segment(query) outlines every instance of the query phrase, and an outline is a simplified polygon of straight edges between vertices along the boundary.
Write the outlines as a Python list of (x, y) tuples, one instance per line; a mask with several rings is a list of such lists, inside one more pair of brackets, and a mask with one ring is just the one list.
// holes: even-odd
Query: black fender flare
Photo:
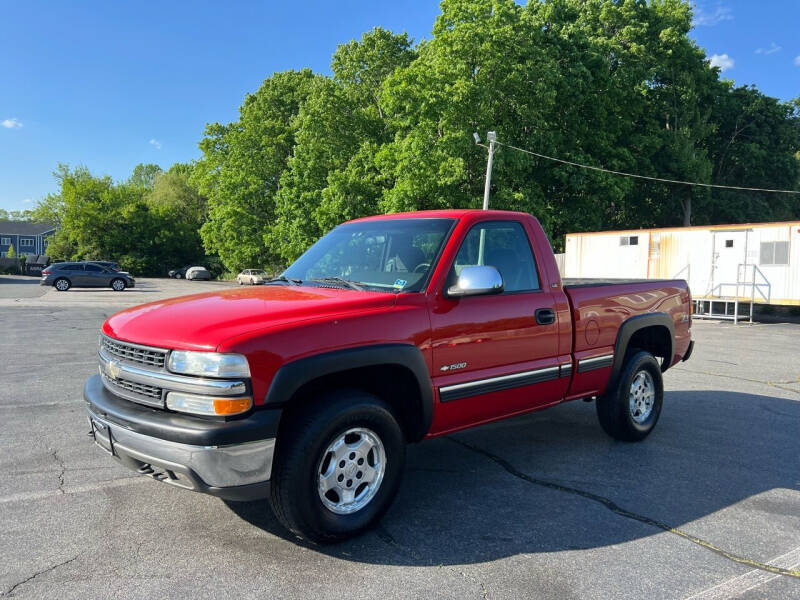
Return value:
[(614, 347), (614, 359), (608, 384), (606, 389), (613, 389), (623, 367), (630, 340), (637, 331), (651, 326), (663, 326), (669, 331), (669, 351), (662, 364), (661, 368), (662, 372), (666, 371), (671, 364), (674, 353), (675, 337), (673, 321), (668, 314), (661, 312), (651, 313), (633, 316), (622, 323), (618, 331)]
[(434, 401), (433, 396), (433, 386), (425, 359), (417, 346), (399, 343), (362, 346), (317, 354), (287, 363), (280, 367), (273, 378), (265, 397), (265, 406), (270, 407), (281, 407), (305, 384), (320, 377), (354, 369), (386, 365), (404, 367), (412, 373), (418, 385), (421, 401), (421, 409), (420, 438), (429, 431), (432, 422)]

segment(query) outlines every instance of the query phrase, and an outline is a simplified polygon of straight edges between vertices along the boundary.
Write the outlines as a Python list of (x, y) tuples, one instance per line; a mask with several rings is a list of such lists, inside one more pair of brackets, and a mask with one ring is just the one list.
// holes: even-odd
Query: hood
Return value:
[(393, 306), (396, 296), (388, 293), (285, 285), (269, 285), (255, 288), (238, 288), (180, 297), (144, 304), (124, 310), (111, 316), (103, 325), (102, 332), (117, 339), (149, 346), (188, 350), (214, 350), (222, 342), (233, 337), (256, 330), (317, 317)]

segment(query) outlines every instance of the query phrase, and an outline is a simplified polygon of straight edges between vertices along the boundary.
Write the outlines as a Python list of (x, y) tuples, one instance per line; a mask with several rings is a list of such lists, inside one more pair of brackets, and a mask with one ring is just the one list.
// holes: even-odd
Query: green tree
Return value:
[(16, 255), (13, 244), (11, 244), (8, 249), (7, 253), (7, 257), (10, 258), (14, 258)]
[(407, 37), (377, 28), (339, 47), (332, 59), (333, 77), (314, 76), (308, 71), (275, 74), (244, 102), (237, 123), (210, 125), (200, 146), (205, 157), (194, 166), (192, 180), (209, 200), (209, 217), (201, 232), (207, 250), (218, 251), (229, 268), (290, 261), (341, 220), (383, 212), (481, 206), (487, 151), (473, 142), (472, 133), (496, 130), (502, 144), (496, 154), (491, 196), (492, 207), (528, 211), (539, 217), (558, 250), (567, 231), (671, 225), (791, 217), (800, 211), (796, 197), (722, 191), (633, 179), (522, 153), (508, 145), (587, 165), (669, 179), (761, 187), (798, 187), (799, 102), (783, 103), (724, 81), (691, 37), (692, 9), (687, 0), (543, 0), (522, 6), (512, 0), (442, 0), (431, 38), (413, 47)]
[(137, 165), (134, 169), (132, 174), (128, 181), (129, 184), (148, 191), (153, 189), (158, 178), (163, 172), (160, 166), (153, 164), (142, 164)]
[(393, 130), (382, 105), (381, 91), (384, 80), (398, 69), (409, 65), (415, 56), (407, 36), (376, 27), (361, 38), (339, 46), (332, 60), (333, 79), (317, 78), (293, 122), (296, 128), (294, 152), (281, 179), (281, 188), (276, 198), (278, 220), (265, 237), (266, 244), (276, 248), (287, 262), (293, 260), (321, 235), (344, 220), (379, 212), (378, 199), (383, 190), (383, 177), (374, 165), (373, 157), (380, 147), (392, 140)]
[(195, 164), (190, 181), (208, 201), (208, 219), (200, 229), (206, 251), (218, 253), (227, 268), (233, 270), (248, 267), (274, 265), (281, 261), (277, 249), (264, 243), (265, 236), (275, 221), (275, 197), (281, 185), (281, 176), (294, 149), (296, 128), (294, 121), (316, 78), (308, 69), (275, 74), (266, 80), (254, 94), (248, 94), (240, 110), (239, 121), (225, 125), (209, 124), (199, 145), (204, 157)]
[(52, 258), (73, 260), (88, 259), (116, 259), (126, 268), (142, 275), (161, 275), (171, 266), (197, 259), (203, 253), (198, 233), (199, 221), (179, 199), (166, 200), (174, 182), (167, 180), (161, 188), (157, 178), (151, 191), (138, 182), (114, 183), (110, 177), (95, 177), (84, 167), (70, 168), (61, 164), (57, 173), (59, 192), (46, 198), (36, 210), (43, 215), (51, 215), (58, 219), (59, 229), (50, 239), (48, 252)]

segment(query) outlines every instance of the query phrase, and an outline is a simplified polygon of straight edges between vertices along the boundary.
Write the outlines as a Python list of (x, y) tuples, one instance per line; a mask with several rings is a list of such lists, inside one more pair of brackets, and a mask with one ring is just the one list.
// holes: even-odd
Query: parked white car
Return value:
[(266, 272), (260, 269), (245, 269), (238, 274), (236, 279), (238, 284), (241, 285), (247, 284), (251, 285), (264, 284), (268, 276)]
[(197, 266), (192, 267), (186, 271), (186, 280), (211, 280), (211, 275), (209, 271), (203, 267)]

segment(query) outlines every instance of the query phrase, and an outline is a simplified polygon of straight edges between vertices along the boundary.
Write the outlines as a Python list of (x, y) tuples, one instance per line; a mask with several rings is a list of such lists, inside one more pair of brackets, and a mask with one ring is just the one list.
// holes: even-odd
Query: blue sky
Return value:
[[(92, 172), (123, 180), (139, 162), (153, 162), (165, 166), (199, 157), (197, 146), (206, 122), (234, 120), (245, 93), (254, 91), (265, 77), (278, 70), (307, 67), (327, 73), (334, 48), (377, 25), (407, 33), (415, 39), (428, 37), (439, 6), (434, 0), (354, 1), (230, 2), (49, 2), (0, 0), (0, 208), (15, 210), (27, 208), (57, 188), (51, 174), (59, 162), (88, 165)], [(699, 2), (693, 35), (727, 77), (741, 84), (753, 84), (769, 95), (785, 99), (800, 96), (800, 0), (704, 0)]]

